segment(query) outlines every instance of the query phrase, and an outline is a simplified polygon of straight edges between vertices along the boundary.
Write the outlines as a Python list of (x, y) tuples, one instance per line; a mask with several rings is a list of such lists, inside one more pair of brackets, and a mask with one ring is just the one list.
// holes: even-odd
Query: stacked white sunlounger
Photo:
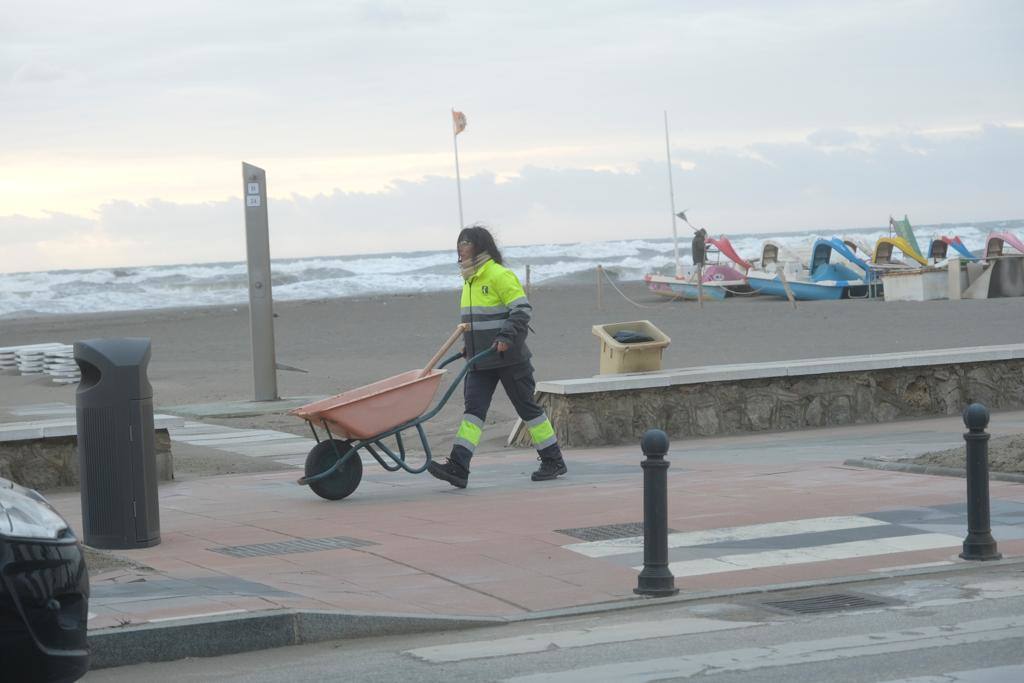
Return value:
[(16, 353), (17, 347), (0, 347), (0, 373), (7, 374), (15, 374), (17, 370), (17, 362)]
[(64, 384), (77, 383), (80, 378), (79, 370), (73, 358), (73, 346), (56, 342), (48, 343), (4, 347), (0, 347), (0, 372), (11, 374), (19, 373), (24, 375), (41, 374), (45, 373), (52, 376), (55, 383)]
[(80, 369), (73, 358), (73, 345), (61, 345), (45, 351), (44, 371), (53, 377), (54, 384), (71, 384), (80, 382)]

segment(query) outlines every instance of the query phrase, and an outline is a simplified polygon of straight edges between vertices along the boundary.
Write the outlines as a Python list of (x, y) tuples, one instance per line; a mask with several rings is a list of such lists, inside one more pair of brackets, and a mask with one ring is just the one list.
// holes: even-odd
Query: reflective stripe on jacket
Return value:
[(461, 298), (461, 321), (471, 325), (471, 329), (464, 334), (464, 343), (468, 358), (490, 347), (496, 339), (509, 344), (509, 349), (502, 355), (496, 354), (478, 362), (476, 368), (481, 369), (511, 365), (527, 361), (532, 356), (525, 343), (532, 312), (532, 308), (518, 279), (512, 271), (490, 259), (482, 265), (474, 276), (464, 283)]

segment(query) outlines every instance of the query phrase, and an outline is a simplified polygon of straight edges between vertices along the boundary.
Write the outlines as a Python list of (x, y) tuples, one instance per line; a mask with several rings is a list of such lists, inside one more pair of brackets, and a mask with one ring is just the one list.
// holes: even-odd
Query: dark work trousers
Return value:
[[(543, 408), (534, 400), (535, 384), (532, 365), (527, 361), (516, 365), (470, 371), (464, 379), (464, 394), (465, 406), (462, 427), (451, 452), (451, 458), (468, 471), (474, 448), (479, 442), (479, 438), (497, 383), (501, 383), (519, 417), (527, 424), (546, 418)], [(539, 456), (546, 458), (561, 458), (561, 453), (557, 442), (538, 449)], [(475, 442), (471, 435), (468, 440), (460, 437), (467, 431), (476, 435)]]

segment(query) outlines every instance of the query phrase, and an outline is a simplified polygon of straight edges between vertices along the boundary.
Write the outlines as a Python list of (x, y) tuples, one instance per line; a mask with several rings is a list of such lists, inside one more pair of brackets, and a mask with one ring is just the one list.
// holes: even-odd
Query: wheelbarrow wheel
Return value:
[[(363, 471), (362, 461), (357, 453), (349, 457), (344, 464), (328, 477), (309, 484), (314, 493), (326, 500), (341, 500), (354, 492), (360, 483)], [(307, 477), (321, 473), (333, 466), (339, 457), (347, 453), (350, 448), (350, 441), (334, 439), (322, 441), (312, 448), (307, 457), (304, 470)]]

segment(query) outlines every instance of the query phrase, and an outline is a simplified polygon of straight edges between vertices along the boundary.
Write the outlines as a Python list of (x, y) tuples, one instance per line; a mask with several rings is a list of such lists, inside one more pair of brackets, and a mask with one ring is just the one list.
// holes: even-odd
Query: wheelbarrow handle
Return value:
[(490, 355), (497, 353), (496, 348), (492, 346), (477, 354), (471, 358), (467, 362), (467, 366), (472, 367), (477, 361), (482, 359)]
[(444, 368), (459, 359), (463, 357), (463, 353), (460, 352), (449, 357), (442, 362), (437, 365), (437, 368), (440, 369)]
[(455, 327), (451, 335), (438, 350), (423, 369), (420, 374), (421, 377), (426, 377), (431, 371), (449, 348), (456, 343), (456, 341), (471, 327), (466, 323), (461, 323)]
[[(443, 368), (459, 359), (464, 357), (464, 353), (460, 352), (449, 357), (439, 364), (438, 363), (437, 368)], [(489, 348), (476, 355), (467, 362), (467, 365), (471, 365), (476, 361), (481, 359), (490, 354), (495, 352), (494, 346)]]

